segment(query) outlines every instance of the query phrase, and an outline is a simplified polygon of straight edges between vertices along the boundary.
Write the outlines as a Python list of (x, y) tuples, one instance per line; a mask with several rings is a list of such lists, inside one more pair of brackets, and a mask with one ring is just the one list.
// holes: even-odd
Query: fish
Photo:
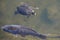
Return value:
[(17, 6), (15, 11), (14, 14), (17, 15), (15, 14), (20, 14), (24, 16), (30, 17), (32, 15), (36, 15), (36, 11), (35, 13), (34, 9), (40, 9), (38, 7), (34, 8), (35, 7), (30, 6), (26, 3), (22, 2), (24, 3), (21, 3), (21, 5)]
[(40, 34), (31, 28), (25, 27), (27, 26), (19, 25), (5, 25), (0, 28), (5, 32), (11, 33), (12, 34), (17, 35), (17, 34), (23, 37), (30, 35), (34, 37), (37, 37), (42, 39), (46, 39), (46, 36), (41, 34)]
[(28, 26), (18, 25), (5, 25), (1, 27), (1, 30), (4, 30), (2, 31), (10, 33), (14, 35), (19, 35), (23, 37), (30, 35), (34, 37), (37, 37), (43, 40), (47, 40), (47, 38), (60, 38), (60, 34), (59, 36), (48, 36), (51, 34), (43, 34), (39, 33), (33, 29), (31, 28), (26, 27)]

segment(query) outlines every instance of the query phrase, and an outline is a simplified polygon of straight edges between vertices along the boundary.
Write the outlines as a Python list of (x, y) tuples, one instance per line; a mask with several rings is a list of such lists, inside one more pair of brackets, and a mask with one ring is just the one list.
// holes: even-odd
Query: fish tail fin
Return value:
[(47, 38), (60, 38), (60, 35), (58, 34), (59, 35), (55, 34), (46, 34)]
[(46, 38), (60, 38), (60, 36), (49, 36)]
[(40, 38), (45, 40), (47, 37), (46, 35), (38, 34), (34, 35)]

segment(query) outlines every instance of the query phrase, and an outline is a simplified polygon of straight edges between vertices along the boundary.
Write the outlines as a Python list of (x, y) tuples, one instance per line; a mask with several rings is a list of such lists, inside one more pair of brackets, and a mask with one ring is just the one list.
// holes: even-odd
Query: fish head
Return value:
[(6, 25), (0, 28), (2, 29), (2, 30), (9, 33), (17, 34), (18, 32), (18, 27), (14, 26), (16, 27), (10, 25)]

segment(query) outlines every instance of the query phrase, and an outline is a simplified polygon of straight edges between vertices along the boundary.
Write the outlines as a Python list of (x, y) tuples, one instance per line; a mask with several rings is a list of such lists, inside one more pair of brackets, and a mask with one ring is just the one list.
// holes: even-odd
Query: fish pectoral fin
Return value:
[(25, 35), (20, 35), (23, 37), (25, 37)]
[(18, 35), (13, 35), (14, 37), (18, 37)]
[(18, 35), (15, 35), (15, 37), (18, 37)]

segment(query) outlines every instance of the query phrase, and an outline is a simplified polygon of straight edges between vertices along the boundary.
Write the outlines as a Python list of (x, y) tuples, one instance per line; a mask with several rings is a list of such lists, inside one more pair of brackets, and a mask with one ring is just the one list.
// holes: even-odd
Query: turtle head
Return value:
[(32, 15), (36, 15), (35, 11), (33, 9), (32, 11)]

